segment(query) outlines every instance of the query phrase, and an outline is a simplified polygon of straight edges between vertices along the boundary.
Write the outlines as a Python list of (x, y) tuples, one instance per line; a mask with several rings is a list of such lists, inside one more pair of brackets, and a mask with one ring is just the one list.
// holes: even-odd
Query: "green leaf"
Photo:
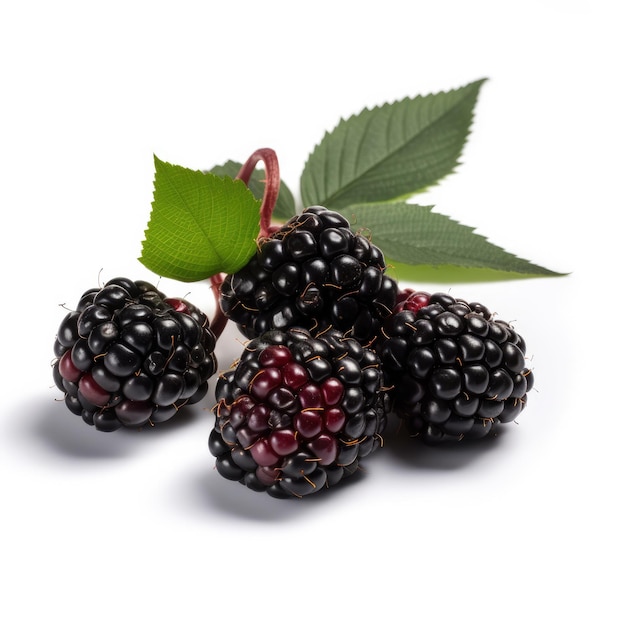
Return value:
[(472, 122), (474, 108), (483, 79), (451, 91), (408, 98), (371, 109), (365, 109), (360, 113), (340, 122), (331, 132), (327, 133), (309, 156), (301, 177), (301, 195), (304, 205), (320, 204), (336, 210), (358, 203), (387, 201), (408, 197), (436, 183), (456, 168)]
[[(273, 213), (273, 217), (280, 221), (289, 219), (295, 215), (296, 211), (294, 196), (282, 179), (278, 197)], [(256, 168), (253, 173), (248, 184), (249, 188), (257, 199), (262, 200), (265, 187), (264, 179), (266, 171), (262, 168)], [(210, 172), (219, 176), (228, 176), (234, 179), (238, 174), (242, 164), (235, 161), (229, 160), (224, 164), (213, 167)]]
[[(423, 206), (401, 202), (349, 206), (341, 211), (351, 222), (354, 229), (363, 231), (384, 253), (388, 265), (398, 279), (411, 280), (422, 280), (425, 268), (442, 267), (441, 277), (445, 274), (451, 280), (451, 267), (468, 270), (479, 280), (490, 280), (518, 278), (534, 276), (555, 276), (562, 275), (518, 257), (491, 243), (483, 236), (474, 232), (475, 230), (439, 213), (434, 213), (431, 206)], [(468, 271), (456, 272), (468, 278)]]
[(254, 255), (259, 229), (259, 213), (260, 203), (242, 181), (193, 170), (161, 161), (155, 156), (154, 196), (151, 213), (142, 247), (142, 253), (139, 259), (147, 268), (162, 276), (186, 282), (202, 280), (222, 272), (230, 273), (238, 270)]

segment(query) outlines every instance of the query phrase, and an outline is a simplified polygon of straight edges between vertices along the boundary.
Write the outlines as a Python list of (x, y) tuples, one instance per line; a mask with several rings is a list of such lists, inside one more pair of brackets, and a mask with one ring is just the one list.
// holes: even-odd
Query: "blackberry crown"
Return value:
[(270, 329), (284, 329), (295, 326), (305, 327), (315, 333), (331, 326), (350, 334), (364, 343), (370, 340), (378, 333), (381, 321), (390, 314), (396, 301), (397, 285), (386, 273), (383, 253), (363, 235), (354, 233), (345, 217), (324, 207), (314, 206), (294, 217), (260, 243), (257, 253), (243, 269), (226, 277), (222, 285), (220, 303), (225, 314), (236, 323), (246, 337), (253, 338)]
[(394, 314), (385, 321), (377, 347), (380, 354), (394, 411), (403, 420), (411, 435), (419, 436), (428, 443), (481, 438), (495, 431), (496, 424), (514, 421), (526, 406), (527, 393), (534, 385), (533, 373), (525, 364), (526, 341), (506, 322), (496, 319), (485, 305), (460, 300), (444, 293), (413, 292), (398, 305)]
[(264, 491), (277, 498), (302, 497), (334, 485), (357, 470), (362, 459), (380, 446), (386, 420), (381, 390), (382, 376), (379, 359), (375, 352), (333, 329), (315, 336), (305, 329), (292, 328), (284, 331), (272, 330), (249, 342), (236, 366), (219, 377), (216, 387), (215, 426), (209, 438), (209, 449), (216, 458), (216, 468), (223, 477), (240, 482), (255, 491)]
[(112, 431), (122, 427), (138, 427), (148, 423), (163, 422), (173, 417), (183, 405), (197, 403), (208, 392), (208, 379), (215, 373), (217, 366), (214, 351), (216, 340), (205, 314), (185, 300), (168, 298), (150, 283), (114, 277), (101, 288), (90, 289), (83, 294), (75, 310), (69, 312), (60, 324), (54, 345), (55, 361), (53, 367), (53, 377), (58, 388), (63, 392), (68, 409), (98, 430)]

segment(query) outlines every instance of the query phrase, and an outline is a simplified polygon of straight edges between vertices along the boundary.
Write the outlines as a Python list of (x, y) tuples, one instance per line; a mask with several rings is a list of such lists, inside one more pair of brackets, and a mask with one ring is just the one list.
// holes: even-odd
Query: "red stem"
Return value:
[(220, 302), (220, 291), (221, 285), (224, 279), (224, 274), (216, 274), (210, 278), (211, 290), (212, 290), (216, 305), (216, 312), (210, 325), (210, 329), (215, 336), (216, 340), (220, 337), (228, 321), (228, 319), (221, 309)]
[[(259, 238), (267, 237), (271, 231), (271, 219), (278, 196), (280, 187), (280, 176), (277, 155), (272, 149), (262, 148), (255, 151), (242, 166), (236, 178), (242, 180), (247, 186), (258, 161), (264, 161), (266, 174), (264, 192), (260, 209), (260, 227)], [(216, 312), (209, 329), (214, 333), (216, 339), (220, 337), (228, 321), (220, 306), (220, 291), (224, 278), (224, 274), (216, 274), (210, 278), (211, 287), (216, 303)]]
[(260, 209), (260, 229), (259, 238), (267, 237), (270, 232), (272, 215), (278, 196), (280, 188), (280, 175), (277, 156), (275, 152), (269, 148), (260, 148), (254, 152), (242, 166), (236, 178), (241, 180), (247, 185), (256, 166), (259, 161), (263, 161), (265, 168), (265, 185), (264, 192)]

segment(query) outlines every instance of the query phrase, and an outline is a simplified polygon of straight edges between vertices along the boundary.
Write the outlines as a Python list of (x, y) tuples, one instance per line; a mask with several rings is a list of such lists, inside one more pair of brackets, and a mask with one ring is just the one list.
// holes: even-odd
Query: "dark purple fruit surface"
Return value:
[(184, 405), (199, 402), (208, 390), (208, 379), (216, 372), (217, 364), (214, 352), (216, 340), (205, 314), (185, 300), (168, 298), (148, 282), (115, 277), (100, 288), (90, 289), (83, 294), (75, 310), (68, 312), (59, 327), (54, 344), (55, 361), (53, 367), (53, 377), (58, 388), (63, 391), (68, 408), (98, 430), (112, 431), (122, 427), (136, 427), (170, 420)]
[(332, 329), (315, 336), (305, 329), (293, 328), (284, 330), (270, 330), (249, 342), (237, 364), (218, 378), (216, 388), (215, 425), (209, 437), (209, 449), (216, 458), (216, 468), (222, 476), (278, 498), (303, 497), (334, 485), (357, 470), (362, 459), (381, 446), (383, 432), (386, 425), (385, 398), (381, 390), (383, 381), (379, 358), (374, 351)]
[(444, 293), (416, 292), (403, 295), (392, 314), (384, 323), (376, 348), (380, 356), (393, 410), (403, 421), (411, 435), (418, 436), (428, 443), (476, 439), (495, 433), (497, 425), (514, 421), (527, 405), (527, 392), (533, 388), (534, 374), (526, 365), (526, 347), (524, 339), (509, 323), (496, 319), (486, 307), (479, 303), (469, 303)]
[(293, 326), (305, 327), (313, 332), (319, 332), (330, 326), (351, 334), (364, 343), (370, 340), (378, 333), (381, 322), (391, 313), (396, 301), (397, 283), (385, 273), (385, 261), (382, 252), (364, 236), (353, 232), (347, 219), (340, 214), (321, 207), (309, 207), (259, 243), (257, 253), (243, 269), (226, 277), (222, 285), (220, 303), (225, 314), (236, 323), (246, 337), (253, 338), (270, 329), (286, 329)]

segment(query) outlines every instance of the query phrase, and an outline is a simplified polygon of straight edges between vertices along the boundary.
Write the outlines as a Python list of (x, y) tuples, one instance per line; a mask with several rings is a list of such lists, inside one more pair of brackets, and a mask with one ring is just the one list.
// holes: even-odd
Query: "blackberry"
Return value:
[(377, 347), (382, 361), (393, 409), (406, 426), (411, 435), (419, 436), (427, 443), (481, 438), (495, 431), (496, 424), (512, 422), (526, 406), (527, 393), (533, 386), (533, 372), (525, 366), (526, 342), (507, 322), (495, 319), (488, 308), (478, 303), (469, 303), (443, 293), (412, 292), (403, 294), (393, 314), (385, 322)]
[(237, 364), (218, 378), (216, 389), (215, 424), (209, 438), (209, 449), (216, 458), (216, 468), (222, 476), (278, 498), (302, 497), (332, 486), (356, 471), (362, 459), (380, 447), (386, 422), (385, 398), (381, 392), (382, 376), (379, 359), (374, 351), (332, 328), (314, 337), (307, 329), (292, 328), (285, 330), (271, 330), (250, 341)]
[(198, 402), (208, 392), (208, 379), (215, 373), (217, 366), (214, 351), (216, 340), (205, 314), (185, 300), (168, 298), (148, 282), (115, 277), (100, 288), (90, 289), (83, 294), (75, 310), (68, 313), (60, 324), (54, 346), (55, 360), (52, 375), (57, 386), (65, 395), (65, 403), (72, 413), (81, 416), (86, 423), (101, 431), (114, 431), (121, 427), (138, 427), (148, 423), (163, 422), (173, 417), (182, 406)]
[(365, 237), (352, 231), (347, 219), (338, 213), (315, 205), (295, 216), (260, 242), (257, 253), (243, 269), (226, 277), (222, 284), (220, 303), (224, 314), (236, 323), (246, 338), (253, 338), (271, 329), (284, 329), (294, 326), (305, 327), (317, 333), (330, 325), (351, 335), (365, 343), (369, 341), (378, 333), (381, 320), (390, 315), (396, 300), (398, 284), (385, 273), (384, 254)]

